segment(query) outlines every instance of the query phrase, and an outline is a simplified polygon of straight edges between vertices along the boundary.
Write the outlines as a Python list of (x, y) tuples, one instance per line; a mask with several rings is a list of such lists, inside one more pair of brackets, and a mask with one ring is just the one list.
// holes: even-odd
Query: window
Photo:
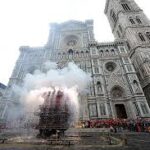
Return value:
[(111, 52), (115, 54), (115, 50), (113, 49), (111, 49)]
[(145, 41), (145, 39), (143, 35), (141, 34), (143, 33), (140, 33), (138, 34), (141, 41)]
[(113, 11), (113, 13), (112, 17), (115, 23), (117, 20), (115, 13)]
[(86, 70), (88, 73), (91, 73), (91, 68), (89, 67), (87, 67)]
[(124, 10), (126, 11), (130, 11), (131, 10), (128, 4), (124, 3), (125, 4), (121, 4)]
[(110, 13), (110, 15), (115, 23), (117, 20), (116, 14), (111, 10)]
[(117, 34), (120, 39), (120, 34), (118, 30), (117, 33)]
[(125, 53), (126, 52), (124, 47), (119, 47), (120, 53)]
[(107, 105), (109, 116), (112, 116), (112, 111), (110, 103), (107, 103)]
[(140, 114), (140, 111), (138, 106), (136, 102), (133, 102), (134, 109), (137, 116)]
[(71, 49), (69, 49), (68, 52), (68, 54), (73, 54), (73, 50)]
[(102, 57), (103, 53), (103, 50), (100, 50), (100, 54)]
[(113, 62), (107, 62), (105, 65), (106, 69), (111, 72), (113, 72), (115, 70), (116, 66), (117, 65)]
[(95, 55), (96, 53), (96, 49), (92, 49), (92, 54)]
[(86, 62), (86, 66), (89, 67), (91, 67), (91, 63), (90, 60), (87, 60)]
[(150, 41), (150, 32), (146, 32), (146, 36)]
[(143, 114), (148, 114), (149, 113), (145, 103), (143, 103), (145, 102), (141, 103), (141, 107)]
[(138, 24), (142, 24), (142, 22), (139, 17), (136, 17), (136, 20)]
[(111, 49), (111, 55), (115, 55), (115, 50), (113, 49)]
[(94, 69), (94, 73), (99, 73), (99, 68), (95, 67)]
[(93, 62), (94, 65), (98, 65), (98, 60), (96, 59), (94, 59)]
[(102, 116), (105, 115), (106, 115), (106, 111), (105, 104), (103, 103), (101, 104), (100, 105), (100, 112)]
[(132, 65), (126, 65), (126, 68), (127, 72), (133, 72), (133, 70)]
[(119, 26), (118, 26), (121, 33), (122, 33), (122, 28), (120, 24)]
[(89, 109), (90, 117), (97, 117), (97, 109), (96, 104), (89, 104)]
[(135, 80), (133, 81), (134, 91), (137, 92), (139, 91), (139, 85), (137, 81)]
[(127, 45), (128, 49), (131, 49), (130, 45), (127, 41)]
[(128, 57), (123, 57), (125, 58), (121, 58), (123, 59), (123, 63), (125, 64), (129, 64), (130, 63)]
[(109, 50), (107, 48), (106, 53), (107, 54), (109, 54)]
[(129, 21), (132, 23), (130, 24), (135, 24), (135, 21), (131, 18), (129, 18)]

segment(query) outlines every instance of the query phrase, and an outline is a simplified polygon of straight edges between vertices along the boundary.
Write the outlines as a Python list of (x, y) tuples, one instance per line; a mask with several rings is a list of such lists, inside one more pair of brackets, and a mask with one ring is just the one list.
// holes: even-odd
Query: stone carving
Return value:
[(118, 86), (116, 86), (112, 88), (111, 93), (112, 98), (122, 98), (124, 96), (124, 92), (122, 87)]

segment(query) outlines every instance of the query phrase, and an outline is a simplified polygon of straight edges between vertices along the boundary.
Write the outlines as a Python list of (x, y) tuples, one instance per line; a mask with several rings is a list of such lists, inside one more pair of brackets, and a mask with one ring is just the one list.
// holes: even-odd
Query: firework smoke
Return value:
[[(44, 103), (43, 93), (51, 91), (54, 89), (63, 91), (65, 95), (69, 98), (69, 100), (68, 104), (72, 114), (72, 118), (71, 122), (76, 121), (78, 117), (79, 113), (79, 109), (78, 94), (79, 92), (83, 92), (89, 83), (91, 79), (89, 74), (86, 73), (73, 63), (68, 63), (68, 66), (62, 69), (57, 69), (57, 64), (52, 62), (46, 62), (45, 65), (45, 69), (44, 67), (45, 72), (41, 72), (40, 70), (36, 70), (35, 69), (34, 74), (27, 74), (25, 78), (24, 77), (24, 82), (23, 87), (14, 86), (14, 90), (17, 95), (19, 92), (20, 102), (22, 106), (21, 109), (17, 109), (18, 113), (20, 111), (21, 113), (15, 118), (18, 118), (20, 114), (24, 114), (28, 117), (25, 118), (31, 119), (31, 113), (35, 112), (40, 107), (38, 106)], [(16, 113), (12, 113), (15, 115), (16, 117)], [(12, 116), (11, 114), (11, 118), (13, 118)]]

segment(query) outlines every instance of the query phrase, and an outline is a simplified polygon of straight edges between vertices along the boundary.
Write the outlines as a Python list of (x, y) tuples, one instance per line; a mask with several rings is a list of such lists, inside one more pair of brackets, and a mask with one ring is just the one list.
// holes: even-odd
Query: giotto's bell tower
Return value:
[(126, 40), (128, 45), (129, 51), (129, 56), (131, 59), (134, 66), (142, 87), (144, 91), (146, 97), (149, 104), (150, 106), (150, 54), (150, 22), (146, 15), (144, 13), (142, 9), (138, 6), (134, 0), (107, 0), (105, 10), (105, 14), (106, 14), (113, 32), (115, 38), (118, 39), (122, 39)]

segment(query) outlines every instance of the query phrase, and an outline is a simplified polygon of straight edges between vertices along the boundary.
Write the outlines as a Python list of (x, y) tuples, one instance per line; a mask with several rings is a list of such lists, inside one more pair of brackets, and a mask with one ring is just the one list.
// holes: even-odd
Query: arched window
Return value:
[(129, 21), (132, 23), (130, 24), (135, 24), (135, 22), (130, 16)]
[(103, 56), (103, 50), (99, 50), (99, 55), (102, 56)]
[(136, 20), (138, 24), (142, 24), (142, 22), (139, 17), (136, 17)]
[(103, 54), (103, 50), (100, 50), (100, 53)]
[(107, 48), (106, 53), (108, 56), (109, 54), (109, 50)]
[(143, 33), (140, 33), (138, 34), (140, 39), (142, 40), (140, 41), (145, 41), (145, 39), (143, 35), (141, 34)]
[(68, 52), (69, 54), (73, 54), (73, 50), (71, 49), (69, 49)]
[(111, 49), (111, 52), (114, 56), (115, 52), (114, 49)]
[(120, 24), (119, 26), (118, 26), (121, 33), (122, 33), (122, 28)]
[(150, 41), (150, 32), (146, 32), (146, 36)]

